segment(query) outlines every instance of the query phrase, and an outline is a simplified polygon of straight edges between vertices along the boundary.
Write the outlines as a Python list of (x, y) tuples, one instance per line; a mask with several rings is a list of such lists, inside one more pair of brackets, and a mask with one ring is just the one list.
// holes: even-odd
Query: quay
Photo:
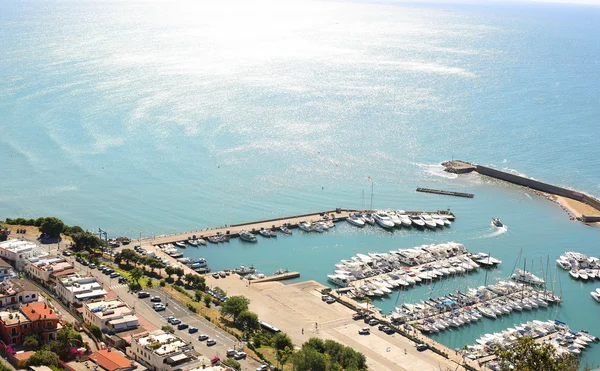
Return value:
[[(182, 241), (186, 241), (191, 238), (201, 238), (206, 239), (210, 237), (219, 236), (238, 237), (240, 232), (245, 230), (255, 234), (262, 229), (279, 229), (283, 226), (293, 229), (297, 228), (299, 223), (304, 222), (316, 222), (321, 221), (325, 218), (334, 222), (343, 221), (353, 214), (360, 212), (376, 212), (352, 209), (348, 209), (338, 208), (337, 209), (305, 214), (256, 221), (230, 225), (219, 227), (168, 235), (146, 238), (141, 240), (139, 244), (150, 244), (154, 246)], [(404, 211), (409, 215), (419, 215), (423, 213), (436, 213), (442, 215), (450, 221), (454, 221), (457, 217), (449, 210), (433, 211)]]
[(286, 273), (278, 274), (258, 279), (253, 280), (249, 281), (253, 284), (262, 283), (266, 282), (281, 281), (290, 279), (299, 278), (300, 276), (300, 272), (288, 272)]
[(469, 193), (465, 193), (452, 191), (440, 190), (425, 188), (420, 188), (420, 187), (415, 190), (418, 192), (437, 194), (443, 195), (458, 196), (458, 197), (473, 198), (474, 194)]
[(600, 200), (593, 197), (587, 194), (563, 187), (553, 185), (543, 182), (503, 171), (485, 166), (458, 160), (453, 160), (442, 163), (446, 171), (452, 173), (461, 174), (473, 172), (496, 179), (502, 180), (507, 182), (534, 190), (552, 195), (562, 204), (574, 212), (576, 218), (585, 223), (595, 223), (600, 222)]

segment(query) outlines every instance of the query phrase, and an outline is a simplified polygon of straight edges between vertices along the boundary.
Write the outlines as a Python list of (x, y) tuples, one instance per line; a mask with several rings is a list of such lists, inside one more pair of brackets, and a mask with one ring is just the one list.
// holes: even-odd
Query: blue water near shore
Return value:
[[(600, 131), (600, 6), (555, 4), (501, 3), (478, 5), (396, 3), (392, 1), (351, 2), (317, 1), (196, 2), (78, 1), (17, 2), (0, 0), (0, 156), (3, 172), (0, 200), (0, 217), (55, 215), (89, 229), (103, 228), (112, 235), (151, 236), (338, 207), (360, 207), (363, 189), (369, 204), (370, 179), (374, 182), (374, 207), (412, 209), (452, 209), (459, 217), (450, 229), (434, 232), (398, 231), (392, 234), (373, 228), (359, 230), (343, 225), (323, 235), (295, 235), (249, 245), (238, 242), (187, 251), (207, 258), (214, 269), (253, 263), (267, 273), (286, 267), (323, 283), (335, 262), (359, 252), (380, 251), (450, 240), (464, 243), (470, 250), (490, 252), (504, 261), (497, 277), (509, 274), (520, 251), (540, 269), (539, 261), (571, 249), (597, 255), (599, 231), (571, 221), (559, 207), (522, 189), (475, 176), (457, 177), (442, 173), (439, 163), (452, 157), (519, 171), (532, 177), (600, 196), (600, 159), (597, 142)], [(590, 320), (600, 309), (588, 293), (600, 284), (574, 282), (562, 270), (556, 283), (566, 298), (559, 311), (534, 311), (536, 318), (559, 318), (574, 326), (600, 334), (600, 323)], [(495, 331), (524, 320), (515, 316), (435, 336), (453, 349), (472, 342), (479, 334)], [(463, 279), (411, 290), (402, 299), (394, 296), (375, 304), (389, 312), (397, 300), (417, 300), (461, 285), (481, 283), (486, 273), (480, 272)], [(476, 193), (473, 200), (414, 193), (418, 186)], [(488, 221), (497, 215), (510, 226), (507, 233), (496, 236)], [(583, 361), (600, 364), (599, 345), (585, 352)]]

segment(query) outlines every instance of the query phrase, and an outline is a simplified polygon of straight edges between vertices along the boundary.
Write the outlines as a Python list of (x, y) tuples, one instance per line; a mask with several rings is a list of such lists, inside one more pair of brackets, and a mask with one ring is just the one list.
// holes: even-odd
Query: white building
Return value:
[(43, 257), (41, 258), (31, 258), (30, 263), (25, 266), (25, 270), (30, 276), (47, 285), (54, 286), (54, 282), (51, 282), (51, 275), (68, 269), (73, 269), (73, 265), (60, 257)]
[(9, 279), (7, 278), (0, 281), (0, 308), (15, 307), (20, 307), (21, 304), (38, 301), (40, 297), (40, 293), (38, 288), (30, 282), (24, 279)]
[(179, 369), (185, 364), (185, 367), (192, 366), (198, 359), (199, 354), (193, 350), (193, 346), (189, 343), (178, 337), (173, 334), (166, 333), (160, 329), (149, 334), (132, 336), (130, 351), (130, 357), (145, 364), (149, 370), (156, 371), (173, 371)]
[(56, 280), (54, 290), (64, 303), (71, 305), (78, 306), (87, 301), (101, 299), (105, 297), (107, 293), (102, 284), (98, 282), (96, 278), (92, 276), (84, 276), (77, 274), (73, 274)]
[(83, 318), (86, 324), (97, 326), (104, 332), (118, 332), (130, 330), (139, 327), (139, 321), (132, 309), (128, 307), (125, 303), (117, 299), (109, 301), (101, 301), (89, 302), (84, 304)]
[(29, 259), (43, 254), (40, 248), (38, 248), (36, 244), (29, 241), (11, 239), (0, 243), (0, 257), (9, 262), (18, 270), (22, 271), (27, 264)]

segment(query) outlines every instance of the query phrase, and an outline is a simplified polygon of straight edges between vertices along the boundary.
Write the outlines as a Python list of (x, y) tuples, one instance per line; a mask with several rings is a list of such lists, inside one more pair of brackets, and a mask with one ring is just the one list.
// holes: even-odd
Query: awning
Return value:
[(188, 358), (189, 357), (182, 353), (168, 358), (167, 359), (167, 363), (173, 363), (184, 360)]
[(75, 298), (78, 300), (88, 299), (93, 297), (102, 296), (106, 295), (108, 293), (103, 289), (99, 290), (96, 290), (91, 292), (75, 295)]

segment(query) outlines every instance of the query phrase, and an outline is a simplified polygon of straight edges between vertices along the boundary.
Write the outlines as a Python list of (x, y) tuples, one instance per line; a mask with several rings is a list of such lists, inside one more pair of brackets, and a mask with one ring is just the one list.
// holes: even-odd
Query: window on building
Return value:
[(13, 336), (17, 336), (18, 334), (16, 329), (14, 328), (12, 328), (11, 331), (11, 335)]
[(27, 323), (26, 325), (25, 323), (23, 326), (24, 329), (27, 329), (28, 327)]
[(53, 323), (50, 321), (48, 321), (46, 325), (48, 327), (46, 328), (51, 328), (53, 327)]
[(12, 344), (16, 344), (17, 342), (17, 338), (13, 337), (12, 340)]

